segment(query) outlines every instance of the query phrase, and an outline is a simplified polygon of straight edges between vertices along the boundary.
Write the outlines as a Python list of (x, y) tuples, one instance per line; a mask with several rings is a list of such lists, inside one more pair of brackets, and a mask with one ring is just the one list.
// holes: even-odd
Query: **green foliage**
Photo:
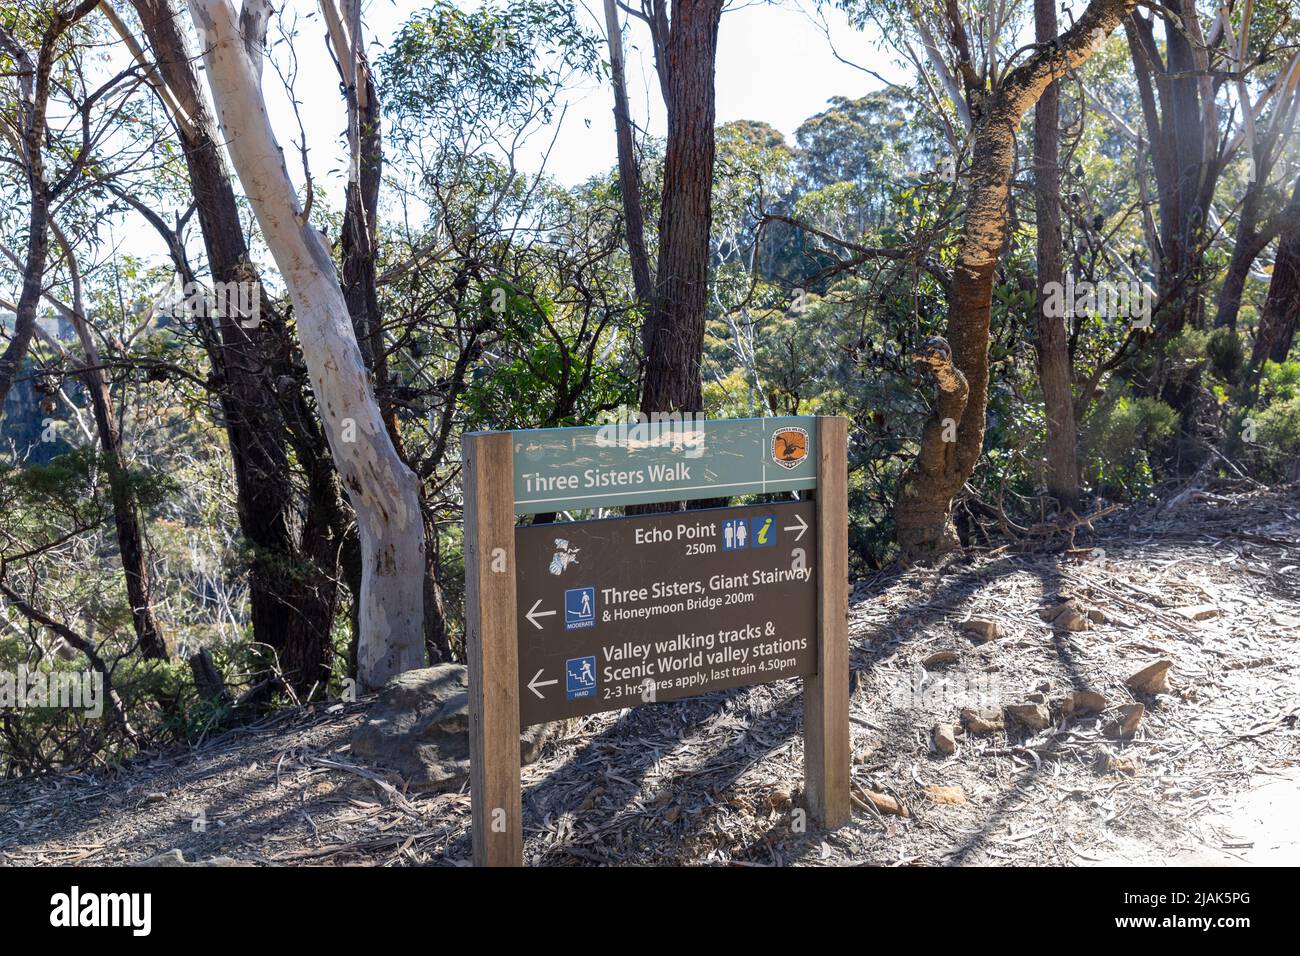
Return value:
[(1153, 470), (1148, 451), (1174, 435), (1178, 422), (1177, 411), (1155, 398), (1130, 395), (1118, 384), (1098, 402), (1086, 424), (1086, 456), (1084, 462), (1084, 473), (1100, 493), (1112, 497), (1134, 498), (1149, 495), (1153, 489)]
[(1251, 411), (1234, 422), (1232, 433), (1240, 439), (1234, 450), (1241, 454), (1251, 473), (1266, 481), (1282, 481), (1293, 477), (1292, 470), (1300, 459), (1300, 361), (1275, 362), (1266, 361), (1261, 371), (1256, 405)]
[(470, 12), (447, 0), (438, 0), (406, 23), (378, 61), (385, 109), (397, 119), (399, 127), (411, 135), (457, 136), (485, 117), (520, 126), (533, 120), (550, 121), (563, 84), (575, 73), (592, 73), (600, 66), (599, 39), (579, 25), (573, 4), (564, 0), (514, 0), (503, 7), (485, 5)]

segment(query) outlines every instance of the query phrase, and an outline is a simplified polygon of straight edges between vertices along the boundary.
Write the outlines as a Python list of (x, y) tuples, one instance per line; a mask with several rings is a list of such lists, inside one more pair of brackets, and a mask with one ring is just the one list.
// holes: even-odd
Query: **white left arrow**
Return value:
[(799, 523), (796, 525), (783, 527), (782, 530), (798, 532), (794, 541), (798, 542), (809, 527), (802, 517), (796, 514), (794, 519)]
[(539, 669), (527, 686), (539, 699), (545, 699), (544, 696), (538, 688), (556, 684), (558, 684), (558, 679), (552, 679), (544, 681), (539, 680), (543, 673), (543, 669)]
[(547, 616), (552, 616), (556, 614), (556, 610), (542, 611), (537, 610), (541, 604), (541, 599), (538, 599), (529, 611), (525, 616), (537, 629), (543, 629), (543, 625), (538, 622), (537, 618)]

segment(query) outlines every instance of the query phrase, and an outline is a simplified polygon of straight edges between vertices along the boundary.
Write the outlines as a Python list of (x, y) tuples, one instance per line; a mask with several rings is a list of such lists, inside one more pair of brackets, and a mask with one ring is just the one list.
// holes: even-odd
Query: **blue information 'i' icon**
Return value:
[(565, 590), (565, 629), (575, 629), (593, 627), (595, 622), (595, 613), (596, 603), (594, 587), (585, 587)]
[(589, 656), (566, 660), (566, 691), (568, 700), (584, 699), (594, 697), (596, 692), (597, 681), (595, 672), (596, 660), (595, 656)]
[(750, 521), (750, 546), (755, 548), (775, 546), (777, 538), (777, 530), (775, 524), (775, 519), (773, 515), (754, 516)]

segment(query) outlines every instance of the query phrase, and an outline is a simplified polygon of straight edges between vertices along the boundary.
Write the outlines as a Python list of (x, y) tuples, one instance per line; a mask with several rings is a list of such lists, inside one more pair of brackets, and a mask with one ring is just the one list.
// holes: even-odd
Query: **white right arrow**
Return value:
[(551, 685), (558, 684), (558, 679), (554, 679), (543, 681), (539, 680), (543, 673), (543, 669), (539, 669), (527, 686), (539, 699), (545, 699), (543, 694), (537, 688)]
[(795, 520), (799, 523), (794, 526), (786, 526), (781, 530), (792, 531), (797, 530), (796, 542), (800, 540), (808, 527), (807, 523), (804, 521), (800, 515), (795, 515)]
[(556, 610), (542, 611), (538, 610), (542, 599), (538, 599), (526, 614), (526, 618), (538, 629), (543, 629), (543, 625), (536, 620), (536, 618), (547, 616), (552, 616), (556, 614)]

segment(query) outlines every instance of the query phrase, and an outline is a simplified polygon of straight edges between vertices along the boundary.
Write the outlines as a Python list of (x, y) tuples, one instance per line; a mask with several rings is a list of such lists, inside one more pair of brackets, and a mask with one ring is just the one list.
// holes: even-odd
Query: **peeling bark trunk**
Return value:
[[(1071, 362), (1064, 317), (1046, 315), (1046, 285), (1063, 281), (1059, 151), (1059, 84), (1053, 82), (1047, 87), (1035, 108), (1035, 184), (1037, 237), (1038, 309), (1036, 352), (1047, 423), (1047, 489), (1063, 510), (1077, 507), (1079, 496), (1079, 485)], [(1049, 43), (1057, 37), (1056, 0), (1035, 0), (1036, 38), (1039, 43)]]
[(949, 294), (948, 334), (942, 350), (951, 346), (951, 361), (929, 347), (919, 358), (933, 370), (940, 389), (936, 411), (925, 427), (918, 456), (901, 477), (895, 507), (897, 534), (904, 562), (929, 558), (957, 545), (951, 518), (951, 501), (972, 474), (983, 447), (989, 374), (988, 352), (993, 282), (1006, 235), (1008, 190), (1012, 171), (1015, 133), (1022, 118), (1052, 81), (1085, 62), (1102, 43), (1137, 0), (1092, 0), (1076, 24), (1049, 46), (1040, 47), (1024, 64), (1007, 74), (980, 106), (976, 116), (975, 137), (965, 218)]
[(375, 399), (333, 263), (321, 237), (304, 217), (271, 126), (252, 63), (241, 42), (236, 14), (230, 0), (192, 0), (190, 9), (205, 46), (203, 57), (220, 127), (241, 182), (294, 303), (303, 354), (337, 468), (357, 516), (362, 555), (357, 674), (362, 688), (373, 689), (397, 674), (424, 664), (423, 624), (424, 530), (419, 506), (418, 481), (397, 454)]
[(715, 146), (714, 133), (715, 103), (714, 71), (722, 0), (698, 0), (676, 5), (658, 65), (667, 108), (667, 140), (655, 293), (646, 331), (647, 360), (641, 406), (645, 413), (703, 410), (701, 372), (710, 253), (709, 242)]

